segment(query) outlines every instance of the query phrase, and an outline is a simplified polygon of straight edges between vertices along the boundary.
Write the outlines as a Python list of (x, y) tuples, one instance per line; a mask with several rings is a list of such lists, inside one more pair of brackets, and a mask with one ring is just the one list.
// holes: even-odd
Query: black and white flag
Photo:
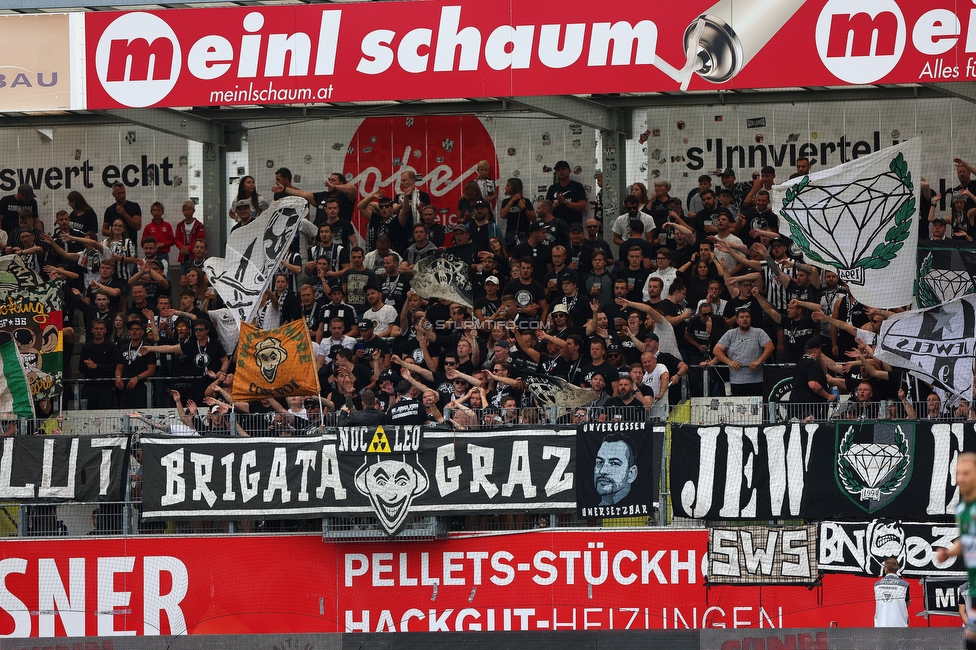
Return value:
[(414, 269), (414, 274), (411, 284), (411, 289), (424, 299), (446, 299), (473, 308), (469, 270), (467, 265), (464, 261), (449, 253), (436, 253), (418, 261)]
[(589, 389), (581, 388), (572, 384), (563, 378), (523, 372), (521, 378), (540, 407), (555, 407), (561, 409), (569, 409), (586, 406), (599, 397), (599, 392)]
[(276, 270), (292, 242), (298, 229), (310, 209), (305, 198), (289, 196), (276, 201), (250, 223), (232, 232), (229, 237), (224, 258), (210, 257), (204, 264), (204, 269), (210, 282), (238, 322), (249, 322), (256, 312), (261, 296), (270, 283)]
[(973, 391), (973, 357), (976, 340), (976, 295), (967, 295), (933, 307), (896, 314), (883, 322), (875, 351), (876, 358), (894, 367), (902, 368), (936, 388), (969, 400)]

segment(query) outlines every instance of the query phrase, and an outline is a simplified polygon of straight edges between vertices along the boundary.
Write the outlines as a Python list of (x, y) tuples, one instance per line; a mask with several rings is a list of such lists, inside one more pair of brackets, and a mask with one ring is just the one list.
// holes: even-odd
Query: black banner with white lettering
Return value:
[(412, 514), (478, 514), (534, 510), (545, 512), (571, 510), (575, 505), (575, 428), (457, 432), (405, 426), (343, 428), (336, 434), (305, 438), (173, 438), (151, 437), (143, 438), (143, 514), (145, 518), (223, 518), (245, 516), (292, 518), (299, 516), (375, 514), (388, 533), (395, 534)]
[(577, 466), (580, 479), (577, 483), (576, 495), (579, 515), (583, 517), (645, 517), (653, 514), (654, 488), (654, 442), (651, 425), (644, 422), (585, 423), (579, 426), (577, 437)]
[(764, 585), (783, 584), (813, 584), (819, 577), (817, 566), (817, 527), (812, 525), (800, 526), (750, 526), (716, 527), (709, 529), (708, 584)]
[(965, 585), (968, 592), (968, 584), (961, 579), (955, 580), (938, 580), (922, 579), (922, 583), (924, 590), (924, 610), (929, 614), (959, 617), (958, 607), (965, 604), (965, 599), (959, 589)]
[(950, 548), (959, 534), (957, 526), (953, 523), (934, 523), (906, 522), (884, 519), (875, 519), (870, 521), (854, 522), (822, 521), (819, 526), (818, 561), (819, 569), (828, 573), (852, 573), (876, 577), (883, 575), (883, 562), (890, 557), (895, 557), (899, 563), (902, 577), (937, 576), (941, 578), (954, 577), (965, 578), (965, 566), (962, 557), (951, 558), (942, 564), (935, 558), (938, 547)]
[(679, 516), (711, 520), (800, 518), (855, 521), (878, 517), (901, 519), (950, 521), (958, 498), (952, 468), (960, 451), (976, 451), (976, 431), (972, 422), (894, 421), (818, 423), (786, 423), (758, 427), (673, 425), (670, 470), (675, 512)]
[(14, 436), (5, 438), (0, 449), (0, 499), (27, 502), (45, 501), (108, 502), (122, 501), (124, 497), (124, 479), (128, 472), (130, 441), (128, 436), (60, 436)]

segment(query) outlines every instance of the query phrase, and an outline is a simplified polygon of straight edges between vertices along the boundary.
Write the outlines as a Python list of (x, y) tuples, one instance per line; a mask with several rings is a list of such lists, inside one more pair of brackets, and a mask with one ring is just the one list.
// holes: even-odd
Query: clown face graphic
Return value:
[(358, 491), (369, 498), (379, 521), (389, 535), (396, 535), (404, 524), (414, 498), (426, 492), (429, 486), (429, 479), (424, 469), (420, 465), (414, 466), (407, 462), (405, 455), (402, 460), (378, 460), (372, 464), (367, 461), (356, 471), (355, 484)]

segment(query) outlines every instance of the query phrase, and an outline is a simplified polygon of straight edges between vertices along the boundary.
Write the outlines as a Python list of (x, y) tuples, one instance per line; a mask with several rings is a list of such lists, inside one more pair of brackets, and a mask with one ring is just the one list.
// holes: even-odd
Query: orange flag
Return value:
[(241, 325), (232, 395), (235, 401), (251, 401), (264, 398), (272, 398), (297, 395), (319, 395), (320, 385), (314, 362), (314, 355), (309, 331), (305, 319), (299, 319), (272, 330), (262, 330), (242, 321)]

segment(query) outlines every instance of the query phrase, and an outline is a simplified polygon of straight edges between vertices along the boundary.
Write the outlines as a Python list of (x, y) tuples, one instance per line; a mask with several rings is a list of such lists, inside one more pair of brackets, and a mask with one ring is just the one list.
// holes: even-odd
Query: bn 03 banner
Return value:
[(709, 584), (729, 584), (752, 585), (775, 584), (812, 584), (818, 579), (817, 558), (817, 528), (811, 525), (782, 527), (750, 526), (709, 529), (708, 580)]
[(130, 438), (126, 436), (12, 436), (4, 439), (0, 453), (0, 499), (23, 501), (47, 500), (89, 502), (121, 501), (124, 497), (124, 479), (127, 473)]
[(373, 513), (390, 535), (399, 531), (410, 515), (429, 513), (454, 514), (534, 510), (551, 511), (572, 509), (575, 505), (575, 428), (457, 433), (406, 426), (350, 427), (320, 437), (263, 439), (237, 438), (143, 438), (143, 497), (145, 518), (337, 515)]
[(951, 558), (945, 562), (939, 562), (936, 558), (937, 548), (950, 548), (960, 533), (955, 523), (926, 523), (879, 519), (855, 522), (822, 521), (819, 525), (818, 561), (820, 569), (826, 572), (851, 573), (880, 577), (883, 573), (883, 565), (886, 559), (892, 557), (897, 559), (904, 577), (934, 576), (940, 578), (957, 577), (964, 580), (966, 570), (962, 557)]
[(673, 507), (679, 516), (703, 519), (765, 519), (786, 518), (864, 520), (874, 517), (894, 519), (951, 519), (959, 497), (952, 470), (956, 458), (963, 450), (976, 451), (976, 430), (969, 422), (889, 421), (846, 421), (827, 424), (793, 423), (759, 426), (673, 426), (671, 484), (676, 496)]

